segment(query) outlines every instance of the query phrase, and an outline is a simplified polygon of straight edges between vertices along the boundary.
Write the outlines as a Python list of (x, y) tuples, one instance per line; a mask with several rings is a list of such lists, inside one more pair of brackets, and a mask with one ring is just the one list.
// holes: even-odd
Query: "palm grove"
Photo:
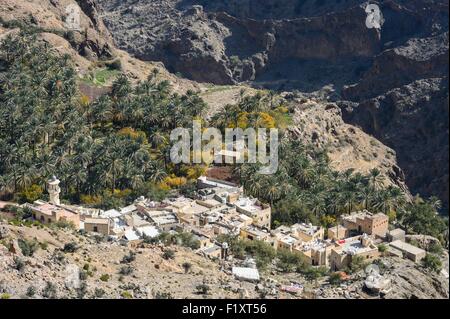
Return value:
[[(33, 36), (22, 34), (16, 37), (8, 36), (1, 45), (0, 68), (0, 194), (16, 196), (19, 200), (28, 201), (44, 196), (45, 182), (52, 174), (60, 177), (64, 198), (70, 201), (106, 208), (123, 205), (137, 196), (144, 195), (156, 200), (164, 197), (171, 188), (189, 188), (189, 182), (203, 172), (204, 168), (171, 164), (168, 158), (170, 148), (169, 133), (174, 127), (191, 127), (193, 118), (201, 118), (207, 106), (196, 93), (189, 91), (183, 95), (173, 94), (168, 82), (156, 80), (156, 72), (145, 81), (132, 85), (125, 75), (119, 76), (113, 84), (110, 92), (91, 102), (78, 91), (78, 78), (68, 56), (57, 57), (46, 44), (38, 42)], [(447, 221), (437, 215), (441, 203), (434, 198), (425, 201), (418, 196), (411, 202), (398, 187), (385, 185), (383, 177), (376, 168), (366, 175), (349, 170), (340, 174), (330, 168), (326, 152), (304, 145), (290, 137), (286, 119), (288, 110), (278, 102), (273, 93), (246, 97), (242, 96), (237, 104), (228, 106), (212, 118), (210, 124), (219, 127), (281, 127), (280, 168), (276, 174), (267, 176), (257, 174), (257, 165), (243, 164), (235, 167), (235, 172), (248, 194), (272, 204), (274, 225), (308, 221), (329, 226), (334, 225), (341, 214), (364, 208), (388, 214), (392, 222), (400, 224), (409, 231), (433, 235), (447, 242)]]

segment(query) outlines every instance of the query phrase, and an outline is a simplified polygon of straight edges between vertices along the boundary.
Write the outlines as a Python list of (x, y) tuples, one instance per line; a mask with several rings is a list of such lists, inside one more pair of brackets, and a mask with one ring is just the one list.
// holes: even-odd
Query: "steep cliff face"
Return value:
[[(112, 38), (99, 16), (98, 7), (97, 3), (91, 0), (3, 0), (0, 3), (0, 16), (1, 26), (6, 29), (4, 33), (11, 32), (17, 32), (19, 27), (25, 30), (37, 30), (40, 37), (59, 50), (72, 56), (80, 68), (84, 68), (92, 61), (99, 59), (108, 59), (113, 57), (114, 53)], [(71, 7), (78, 8), (79, 16), (79, 26), (76, 30), (68, 29), (65, 23), (70, 13), (68, 10)]]
[[(355, 70), (359, 67), (352, 59), (362, 62), (380, 51), (379, 32), (365, 28), (366, 14), (363, 7), (356, 6), (344, 11), (333, 12), (327, 15), (288, 20), (264, 19), (260, 20), (252, 19), (253, 15), (243, 17), (243, 11), (236, 17), (233, 10), (224, 10), (219, 5), (221, 1), (206, 4), (206, 9), (199, 5), (202, 1), (185, 2), (173, 0), (158, 0), (150, 2), (125, 0), (126, 1), (101, 1), (106, 13), (105, 20), (107, 25), (113, 33), (119, 47), (126, 49), (140, 58), (150, 60), (161, 60), (170, 69), (194, 80), (212, 82), (216, 84), (231, 84), (237, 82), (259, 80), (266, 82), (266, 75), (273, 79), (273, 75), (290, 70), (283, 63), (289, 59), (301, 63), (297, 68), (303, 68), (306, 73), (313, 75), (315, 71), (304, 67), (301, 62), (313, 60), (341, 62), (352, 66), (347, 77), (353, 79)], [(279, 78), (289, 78), (289, 76), (280, 74)], [(250, 8), (256, 5), (251, 3)]]
[[(339, 92), (342, 86), (357, 83), (362, 74), (369, 69), (375, 59), (381, 52), (401, 46), (410, 38), (436, 35), (448, 29), (448, 4), (445, 0), (411, 1), (398, 0), (381, 2), (380, 6), (386, 21), (381, 31), (366, 28), (366, 1), (343, 1), (335, 2), (303, 0), (261, 1), (252, 0), (240, 1), (168, 0), (142, 1), (124, 0), (118, 1), (100, 0), (105, 12), (105, 20), (120, 47), (143, 59), (163, 61), (169, 69), (194, 80), (225, 84), (247, 81), (277, 89), (289, 89), (314, 90), (331, 83)], [(316, 74), (319, 65), (321, 74)]]
[(449, 172), (448, 168), (449, 158), (449, 117), (448, 78), (430, 78), (415, 81), (407, 85), (389, 91), (376, 97), (368, 99), (358, 103), (340, 102), (343, 113), (344, 121), (360, 126), (365, 131), (382, 141), (388, 146), (396, 150), (399, 164), (405, 172), (406, 183), (414, 194), (419, 193), (425, 196), (438, 195), (448, 208), (449, 186)]
[(305, 103), (301, 99), (293, 102), (297, 105), (294, 117), (294, 126), (292, 129), (294, 136), (306, 144), (314, 145), (320, 149), (326, 150), (330, 160), (331, 167), (336, 170), (341, 172), (351, 169), (364, 174), (368, 174), (371, 169), (375, 168), (379, 169), (386, 178), (386, 185), (394, 185), (400, 188), (408, 195), (409, 191), (405, 183), (405, 178), (404, 173), (397, 163), (397, 157), (396, 152), (359, 128), (344, 122), (341, 108), (334, 103), (326, 103), (319, 101), (309, 100)]

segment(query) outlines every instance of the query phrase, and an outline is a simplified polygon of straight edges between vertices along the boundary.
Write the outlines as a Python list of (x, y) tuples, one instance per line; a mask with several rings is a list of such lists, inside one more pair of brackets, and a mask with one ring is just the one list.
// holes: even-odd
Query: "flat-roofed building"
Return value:
[(201, 234), (194, 234), (194, 239), (198, 241), (200, 246), (199, 248), (203, 248), (210, 247), (212, 244), (211, 239)]
[(264, 230), (254, 226), (249, 226), (242, 228), (240, 231), (240, 237), (243, 239), (253, 240), (268, 241), (270, 237), (270, 233)]
[(139, 235), (143, 237), (145, 236), (150, 238), (154, 238), (158, 236), (160, 233), (159, 229), (156, 227), (152, 225), (148, 225), (144, 226), (136, 227), (135, 230), (137, 233)]
[(426, 255), (426, 251), (422, 249), (412, 245), (400, 240), (392, 241), (389, 245), (395, 249), (396, 249), (402, 252), (404, 257), (406, 257), (411, 260), (415, 262), (418, 262), (423, 259)]
[(253, 225), (263, 228), (270, 229), (271, 225), (271, 209), (270, 205), (260, 203), (257, 199), (247, 198), (249, 197), (242, 197), (238, 201), (234, 203), (238, 212), (247, 215), (253, 219)]
[(328, 234), (328, 239), (335, 240), (340, 240), (348, 237), (349, 236), (347, 228), (341, 225), (337, 225), (328, 229), (327, 236)]
[(239, 187), (239, 185), (234, 183), (217, 179), (204, 176), (202, 176), (197, 179), (197, 185), (198, 189), (209, 188), (217, 188), (230, 189), (234, 189), (239, 188), (242, 192), (242, 187)]
[(292, 251), (293, 247), (298, 244), (301, 243), (301, 240), (293, 234), (291, 227), (283, 225), (271, 231), (271, 236), (272, 234), (271, 240), (272, 246), (276, 249), (286, 249), (290, 251)]
[(232, 204), (238, 200), (242, 193), (242, 190), (239, 188), (224, 188), (216, 187), (214, 188), (209, 188), (201, 189), (197, 191), (197, 195), (198, 199), (204, 200), (209, 199), (214, 199), (224, 204), (228, 203)]
[(399, 228), (395, 229), (394, 229), (388, 232), (387, 237), (388, 241), (391, 242), (398, 240), (403, 241), (405, 241), (405, 236), (406, 238), (405, 231)]
[(216, 259), (221, 258), (221, 253), (222, 249), (220, 246), (216, 245), (212, 245), (204, 248), (201, 248), (198, 252), (199, 254), (207, 257), (212, 259)]
[(177, 217), (173, 212), (165, 210), (148, 210), (147, 209), (146, 214), (149, 218), (151, 222), (163, 231), (167, 232), (171, 230), (175, 230), (177, 227), (179, 223), (179, 221)]
[(337, 246), (332, 248), (330, 254), (330, 265), (332, 270), (339, 270), (348, 267), (355, 256), (359, 256), (365, 259), (363, 260), (371, 261), (376, 259), (380, 256), (377, 246), (373, 244), (372, 240), (366, 235), (363, 235), (345, 239)]
[(314, 266), (328, 266), (329, 264), (330, 256), (332, 249), (337, 247), (337, 244), (334, 244), (329, 241), (319, 240), (314, 240), (307, 243), (303, 243), (299, 245), (294, 246), (293, 252), (300, 253), (308, 264)]
[(347, 228), (349, 232), (353, 231), (361, 234), (364, 233), (370, 235), (375, 235), (381, 237), (385, 237), (387, 232), (388, 232), (389, 220), (388, 216), (382, 213), (373, 214), (366, 210), (361, 211), (353, 213), (347, 216), (342, 217), (343, 226)]
[(315, 226), (310, 223), (309, 224), (303, 223), (298, 223), (291, 226), (291, 230), (294, 235), (304, 242), (309, 242), (315, 240), (323, 240), (324, 238), (324, 231), (323, 227), (319, 226)]
[(111, 233), (111, 225), (112, 223), (110, 219), (106, 218), (85, 218), (84, 221), (84, 230), (87, 232), (93, 232), (102, 234), (108, 237)]
[(196, 202), (197, 204), (207, 208), (210, 209), (222, 206), (224, 203), (213, 198), (210, 198), (202, 200), (197, 200)]
[(72, 223), (75, 228), (78, 229), (80, 228), (80, 216), (78, 212), (69, 209), (59, 205), (55, 205), (44, 201), (39, 200), (28, 206), (31, 209), (33, 218), (45, 224), (49, 224), (58, 222), (62, 221), (65, 222)]
[(276, 236), (273, 240), (273, 245), (275, 249), (285, 249), (291, 251), (292, 251), (294, 246), (299, 243), (299, 239), (294, 237), (289, 234), (285, 234), (287, 235), (280, 235)]
[(242, 193), (240, 189), (236, 188), (235, 189), (231, 189), (225, 190), (221, 189), (217, 189), (214, 196), (214, 199), (218, 200), (224, 203), (234, 204), (239, 198), (241, 194)]

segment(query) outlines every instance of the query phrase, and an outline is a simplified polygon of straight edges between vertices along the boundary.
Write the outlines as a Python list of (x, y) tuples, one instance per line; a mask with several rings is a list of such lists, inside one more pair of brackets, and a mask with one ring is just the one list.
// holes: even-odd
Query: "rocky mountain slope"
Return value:
[(353, 169), (357, 172), (368, 174), (371, 169), (378, 168), (386, 178), (386, 184), (393, 184), (399, 187), (407, 194), (409, 194), (408, 188), (405, 182), (405, 177), (403, 172), (397, 163), (397, 155), (394, 150), (386, 146), (375, 138), (355, 126), (345, 123), (342, 118), (342, 112), (340, 107), (334, 103), (324, 103), (320, 101), (310, 100), (304, 103), (297, 101), (298, 105), (294, 117), (294, 124), (292, 130), (296, 137), (305, 143), (314, 145), (319, 148), (327, 150), (331, 165), (337, 171), (345, 171), (349, 169)]
[(341, 102), (344, 120), (361, 127), (368, 133), (396, 150), (398, 157), (398, 165), (405, 171), (405, 180), (410, 189), (421, 194), (430, 196), (435, 195), (443, 200), (444, 204), (448, 205), (449, 189), (449, 175), (448, 171), (449, 155), (448, 135), (449, 121), (448, 78), (432, 78), (418, 80), (398, 88), (391, 90), (384, 94), (358, 103)]
[(346, 122), (359, 126), (367, 133), (372, 135), (397, 152), (401, 169), (405, 171), (406, 181), (412, 192), (427, 196), (438, 194), (448, 208), (448, 165), (441, 165), (448, 162), (448, 93), (448, 0), (393, 0), (377, 2), (385, 19), (381, 30), (366, 28), (366, 1), (353, 0), (341, 1), (286, 0), (246, 1), (225, 0), (217, 1), (189, 0), (156, 0), (151, 2), (132, 0), (100, 0), (105, 22), (119, 47), (141, 59), (162, 61), (169, 70), (197, 81), (219, 84), (231, 84), (246, 81), (254, 86), (282, 90), (299, 90), (303, 92), (314, 92), (328, 86), (332, 88), (329, 98), (339, 102)]
[[(73, 231), (47, 228), (11, 226), (0, 221), (0, 295), (6, 294), (12, 298), (104, 298), (125, 299), (129, 298), (146, 299), (161, 298), (162, 293), (175, 298), (202, 298), (202, 294), (197, 294), (196, 286), (204, 283), (212, 288), (207, 298), (237, 298), (244, 292), (250, 297), (257, 297), (253, 284), (236, 282), (232, 276), (220, 271), (219, 265), (184, 248), (174, 246), (170, 247), (175, 253), (175, 259), (166, 260), (162, 257), (166, 247), (149, 245), (138, 248), (132, 248), (104, 241), (99, 241), (92, 237), (81, 236)], [(31, 256), (24, 256), (18, 244), (18, 238), (40, 243), (39, 249)], [(73, 243), (78, 247), (75, 252), (63, 252), (66, 243)], [(135, 259), (129, 263), (123, 263), (123, 257), (129, 255), (130, 251), (135, 253)], [(192, 265), (188, 274), (182, 267), (183, 262), (188, 262)], [(121, 274), (121, 268), (130, 266), (133, 270), (128, 274)], [(23, 261), (23, 268), (17, 269), (15, 259)], [(26, 293), (32, 286), (35, 292), (31, 297)], [(46, 291), (47, 282), (52, 284), (52, 291)], [(9, 246), (12, 241), (14, 249), (12, 254)]]

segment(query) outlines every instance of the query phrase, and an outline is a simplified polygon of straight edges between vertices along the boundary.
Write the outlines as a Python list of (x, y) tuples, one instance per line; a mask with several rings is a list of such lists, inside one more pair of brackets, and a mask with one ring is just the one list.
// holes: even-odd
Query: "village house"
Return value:
[(268, 242), (270, 239), (270, 234), (269, 232), (259, 228), (252, 225), (242, 228), (240, 231), (240, 238), (250, 240), (257, 240), (264, 241)]
[(246, 197), (242, 197), (235, 203), (236, 209), (238, 212), (248, 216), (253, 219), (253, 225), (263, 228), (270, 229), (271, 227), (271, 209), (270, 205), (260, 203), (257, 199), (254, 199)]
[(348, 230), (349, 236), (353, 233), (362, 234), (366, 234), (383, 238), (385, 237), (388, 230), (389, 220), (388, 216), (382, 213), (373, 214), (366, 210), (361, 211), (353, 213), (347, 216), (342, 216), (342, 225)]
[(198, 190), (197, 194), (197, 198), (201, 200), (214, 199), (224, 204), (232, 204), (236, 202), (242, 194), (241, 188), (224, 188), (216, 187), (214, 188), (210, 188), (202, 189)]
[(60, 222), (60, 221), (65, 222), (72, 223), (76, 230), (80, 228), (80, 215), (75, 211), (70, 210), (62, 206), (52, 204), (41, 200), (36, 200), (32, 205), (27, 205), (31, 210), (33, 219), (37, 220), (44, 224), (48, 224)]
[(177, 215), (170, 211), (164, 210), (149, 210), (145, 212), (148, 217), (149, 217), (150, 221), (160, 229), (165, 232), (167, 232), (171, 230), (175, 230), (178, 225), (179, 225), (179, 221), (177, 217)]
[(229, 182), (204, 176), (202, 176), (197, 179), (197, 187), (198, 189), (211, 188), (234, 189), (240, 189), (241, 192), (243, 192), (243, 188), (241, 187), (237, 184)]
[(341, 225), (338, 225), (327, 229), (327, 238), (331, 240), (335, 240), (338, 241), (346, 238), (349, 237), (349, 233), (346, 227), (345, 227)]
[(293, 235), (287, 234), (279, 234), (272, 239), (272, 244), (275, 249), (283, 249), (287, 250), (292, 251), (295, 245), (299, 243), (299, 239), (292, 236)]
[(422, 249), (412, 245), (400, 240), (396, 240), (388, 244), (393, 248), (402, 252), (403, 256), (415, 262), (418, 262), (422, 260), (426, 255), (426, 251)]
[(398, 229), (394, 229), (388, 232), (387, 237), (387, 239), (389, 242), (398, 241), (396, 240), (405, 241), (406, 235), (404, 230), (397, 228)]
[(298, 245), (294, 247), (293, 251), (298, 253), (303, 256), (304, 260), (310, 265), (315, 266), (329, 266), (330, 255), (332, 250), (339, 246), (329, 241), (325, 241), (320, 239), (316, 239), (309, 242)]
[(205, 247), (198, 250), (197, 253), (203, 256), (207, 257), (211, 259), (217, 259), (221, 258), (222, 252), (222, 247), (219, 246), (215, 244), (214, 245)]
[(294, 235), (294, 236), (298, 238), (303, 242), (308, 242), (316, 240), (323, 240), (324, 238), (324, 231), (323, 227), (319, 226), (315, 226), (310, 223), (309, 224), (303, 223), (298, 223), (291, 226), (291, 231)]
[(359, 256), (363, 258), (368, 261), (374, 260), (378, 258), (379, 254), (378, 247), (374, 245), (372, 240), (367, 234), (363, 234), (363, 235), (345, 239), (339, 242), (338, 246), (332, 248), (330, 254), (330, 266), (332, 270), (339, 270), (343, 269), (347, 267), (351, 264), (353, 258)]
[(108, 236), (111, 234), (111, 230), (113, 223), (110, 219), (104, 218), (96, 218), (86, 217), (83, 222), (82, 222), (84, 226), (84, 230), (87, 232), (93, 232)]
[(294, 235), (292, 231), (291, 227), (283, 225), (276, 228), (277, 229), (271, 231), (271, 240), (272, 246), (276, 249), (285, 249), (291, 251), (295, 245), (300, 243), (299, 238)]
[(206, 248), (212, 246), (213, 244), (209, 238), (201, 234), (195, 234), (192, 236), (194, 236), (193, 238), (198, 241), (200, 246), (199, 248)]

